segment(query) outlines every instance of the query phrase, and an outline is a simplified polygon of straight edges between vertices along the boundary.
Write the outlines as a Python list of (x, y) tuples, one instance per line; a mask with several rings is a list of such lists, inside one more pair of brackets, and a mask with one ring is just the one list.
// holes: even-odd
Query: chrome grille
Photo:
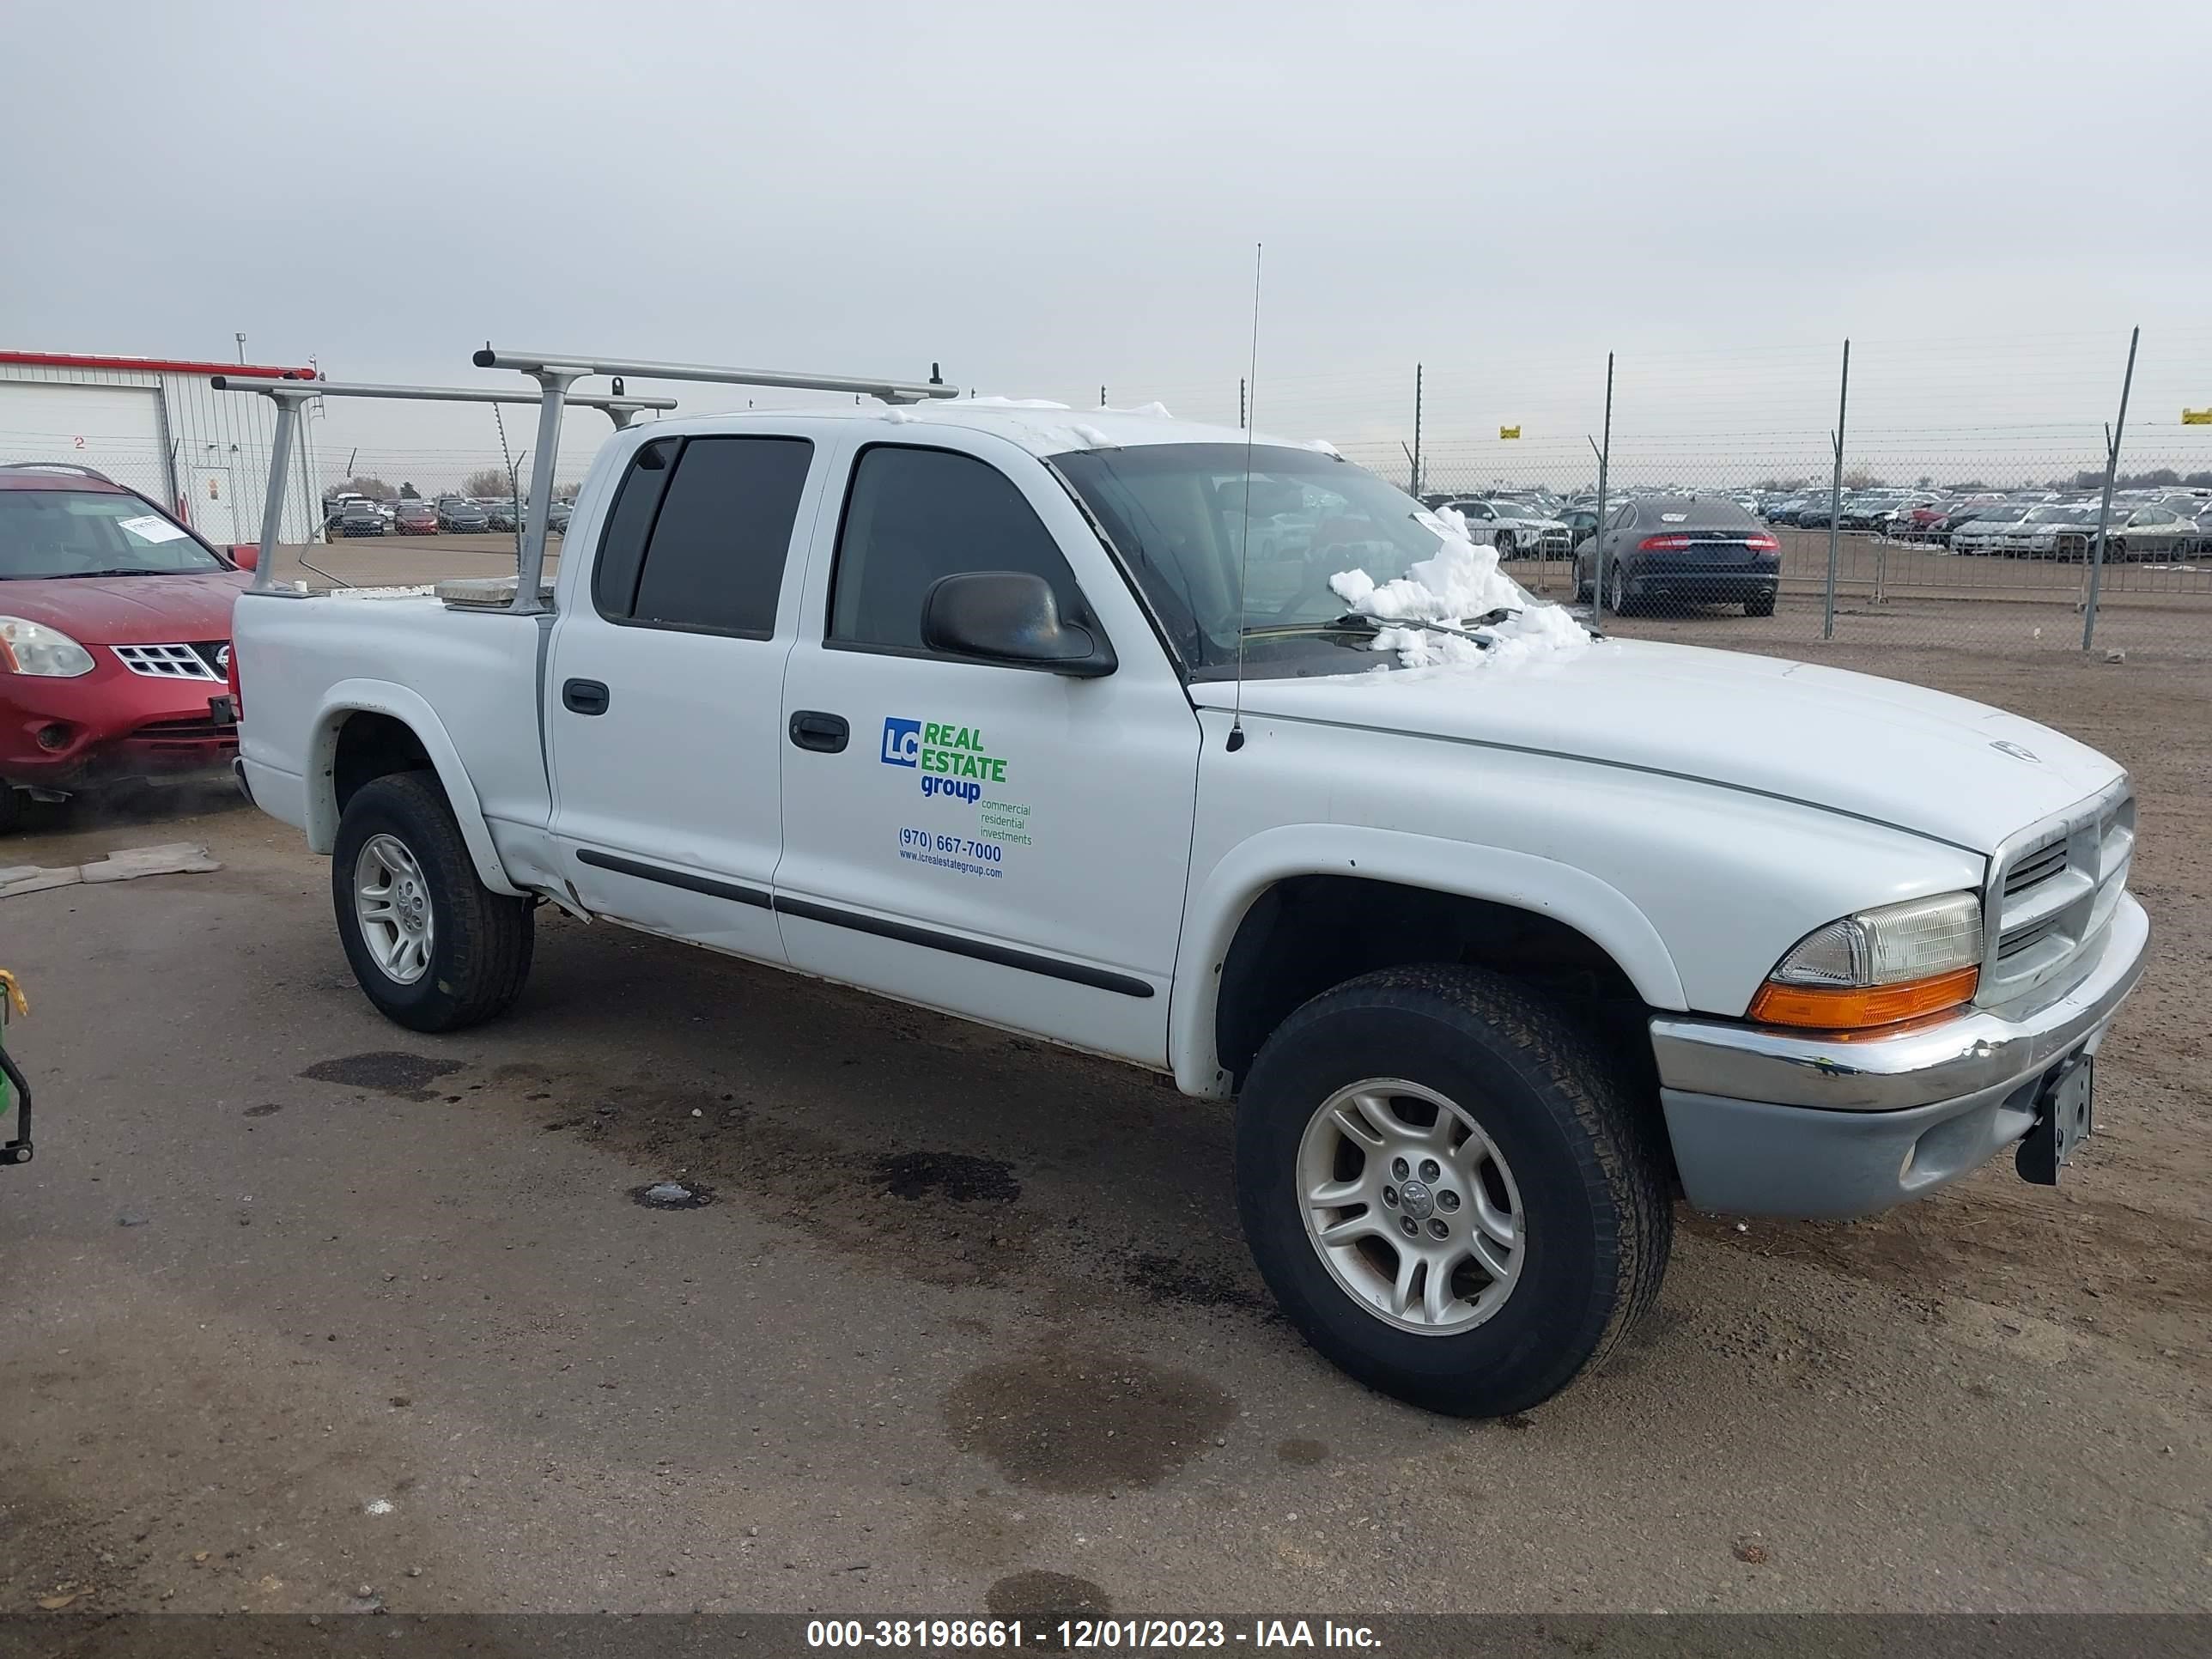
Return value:
[(218, 641), (195, 644), (186, 643), (112, 646), (110, 649), (131, 673), (145, 677), (218, 681), (227, 681), (227, 664), (222, 661), (228, 642)]
[(1999, 1005), (2061, 976), (2083, 950), (2101, 934), (2126, 884), (2135, 842), (2136, 805), (2125, 779), (2099, 797), (2059, 818), (2039, 824), (2008, 841), (1996, 859), (1984, 903), (1988, 943), (1978, 1001)]

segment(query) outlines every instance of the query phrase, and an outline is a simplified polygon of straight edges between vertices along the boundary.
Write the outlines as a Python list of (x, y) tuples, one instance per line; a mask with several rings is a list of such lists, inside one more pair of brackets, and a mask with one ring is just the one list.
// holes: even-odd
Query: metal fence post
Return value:
[(1415, 401), (1413, 447), (1410, 459), (1412, 477), (1409, 493), (1419, 499), (1421, 488), (1421, 459), (1423, 401), (1423, 365), (1416, 363)]
[(1606, 516), (1610, 438), (1610, 423), (1613, 387), (1614, 354), (1608, 352), (1603, 423), (1603, 444), (1597, 447), (1599, 465), (1596, 507), (1597, 521), (1593, 532), (1593, 562), (1592, 617), (1601, 628), (1605, 605)]
[(2117, 420), (2108, 437), (2107, 460), (2086, 603), (2082, 649), (2085, 653), (2093, 648), (2111, 508), (2140, 333), (2139, 325), (2133, 330)]
[(1843, 348), (1838, 423), (1832, 438), (1834, 452), (1828, 534), (1828, 550), (1822, 639), (1833, 639), (1839, 546), (1839, 521), (1844, 433), (1848, 394), (1850, 341), (1846, 337)]

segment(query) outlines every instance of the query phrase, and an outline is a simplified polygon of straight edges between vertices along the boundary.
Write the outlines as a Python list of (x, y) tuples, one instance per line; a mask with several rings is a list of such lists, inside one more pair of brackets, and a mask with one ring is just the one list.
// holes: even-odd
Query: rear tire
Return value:
[[(482, 884), (443, 792), (430, 772), (416, 771), (381, 776), (362, 787), (346, 805), (334, 848), (331, 881), (338, 929), (349, 965), (365, 995), (380, 1012), (403, 1026), (422, 1032), (453, 1031), (477, 1024), (504, 1012), (520, 994), (528, 975), (533, 945), (532, 900), (495, 894)], [(428, 963), (403, 963), (396, 970), (385, 965), (395, 930), (365, 920), (360, 898), (365, 848), (370, 863), (385, 872), (381, 890), (389, 896), (399, 884), (389, 875), (392, 866), (412, 866), (404, 898), (421, 918)]]
[(1745, 612), (1747, 617), (1761, 617), (1773, 616), (1776, 606), (1777, 594), (1771, 591), (1753, 596), (1745, 602)]
[(1627, 592), (1624, 571), (1620, 564), (1616, 563), (1607, 571), (1605, 580), (1606, 611), (1617, 616), (1625, 613), (1627, 604)]
[[(1652, 1120), (1637, 1112), (1624, 1072), (1552, 1005), (1504, 976), (1455, 965), (1382, 969), (1337, 988), (1299, 1008), (1266, 1042), (1238, 1102), (1236, 1129), (1238, 1202), (1252, 1255), (1285, 1312), (1315, 1348), (1358, 1380), (1407, 1402), (1456, 1416), (1494, 1416), (1539, 1405), (1601, 1360), (1656, 1298), (1669, 1251), (1672, 1215)], [(1316, 1230), (1371, 1221), (1325, 1244)], [(1316, 1206), (1310, 1197), (1328, 1188), (1340, 1201)]]

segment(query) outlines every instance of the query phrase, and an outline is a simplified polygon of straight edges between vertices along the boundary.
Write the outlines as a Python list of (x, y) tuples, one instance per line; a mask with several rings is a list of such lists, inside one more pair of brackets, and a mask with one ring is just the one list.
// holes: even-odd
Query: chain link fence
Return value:
[[(1838, 490), (1824, 434), (1762, 435), (1732, 459), (1684, 465), (1681, 440), (1615, 440), (1607, 459), (1606, 512), (1606, 544), (1607, 573), (1638, 568), (1642, 549), (1676, 533), (1741, 520), (1749, 544), (1765, 538), (1776, 573), (1771, 615), (1748, 615), (1730, 575), (1679, 583), (1648, 598), (1628, 590), (1614, 597), (1605, 626), (1628, 635), (1662, 623), (1672, 637), (1704, 621), (1713, 643), (1761, 647), (1817, 639), (1986, 650), (2085, 648), (2212, 656), (2212, 432), (2196, 444), (2127, 445), (2106, 523), (2105, 560), (2095, 560), (2105, 476), (2090, 433), (1996, 469), (1978, 461), (1996, 434), (1918, 434), (1909, 455), (1895, 440), (1867, 447)], [(1446, 445), (1424, 455), (1420, 493), (1433, 503), (1451, 502), (1503, 548), (1510, 573), (1534, 592), (1569, 603), (1595, 603), (1598, 567), (1596, 459), (1587, 447), (1503, 442)], [(1403, 480), (1410, 475), (1383, 446), (1360, 446), (1347, 456)], [(1877, 482), (1900, 474), (1916, 481), (1902, 485)]]
[[(287, 548), (278, 575), (364, 586), (416, 586), (453, 578), (513, 576), (519, 564), (521, 510), (532, 485), (534, 463), (526, 450), (502, 445), (497, 429), (482, 447), (353, 447), (321, 434), (312, 466), (293, 485), (312, 495), (321, 531), (314, 544)], [(557, 568), (568, 506), (610, 429), (603, 416), (580, 410), (572, 419), (555, 469), (555, 509), (549, 529), (547, 573)]]
[[(1773, 570), (1772, 610), (1729, 571), (1696, 581), (1629, 582), (1625, 612), (1605, 611), (1607, 629), (1771, 651), (1818, 640), (1969, 651), (2097, 650), (2152, 658), (2212, 658), (2212, 331), (2172, 340), (2160, 354), (2104, 336), (1989, 343), (1862, 343), (1855, 349), (1678, 354), (1571, 368), (1526, 360), (1464, 385), (1431, 364), (1406, 373), (1400, 419), (1376, 419), (1371, 380), (1294, 374), (1256, 414), (1263, 431), (1393, 430), (1338, 443), (1344, 454), (1437, 505), (1450, 501), (1506, 550), (1507, 571), (1536, 593), (1568, 603), (1600, 604), (1599, 564), (1664, 572), (1671, 539), (1731, 522)], [(1533, 407), (1549, 419), (1515, 417), (1470, 431), (1468, 404), (1504, 413)], [(1971, 411), (1983, 418), (1936, 422), (1934, 410)]]

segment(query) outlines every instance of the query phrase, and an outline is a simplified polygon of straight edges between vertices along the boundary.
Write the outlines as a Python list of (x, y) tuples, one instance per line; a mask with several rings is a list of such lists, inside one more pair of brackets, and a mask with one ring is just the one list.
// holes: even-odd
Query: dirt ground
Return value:
[[(351, 985), (329, 920), (328, 871), (285, 829), (220, 797), (36, 819), (7, 860), (53, 864), (179, 836), (206, 842), (223, 870), (0, 900), (0, 960), (26, 979), (34, 1010), (9, 1036), (40, 1089), (38, 1161), (0, 1174), (0, 1612), (520, 1609), (1038, 1613), (1086, 1598), (1124, 1613), (1335, 1609), (2212, 1609), (2211, 1091), (2204, 1061), (2212, 986), (2212, 667), (1800, 645), (1797, 654), (1932, 684), (2051, 721), (2125, 762), (2141, 796), (2136, 887), (2155, 924), (2153, 967), (2104, 1050), (2098, 1133), (2058, 1191), (2021, 1185), (2002, 1160), (1945, 1195), (1870, 1222), (1817, 1226), (1684, 1218), (1662, 1305), (1608, 1368), (1528, 1417), (1480, 1425), (1435, 1419), (1366, 1393), (1313, 1358), (1272, 1311), (1237, 1233), (1224, 1111), (1185, 1102), (1149, 1076), (636, 935), (548, 918), (531, 988), (511, 1018), (456, 1038), (424, 1039), (380, 1022)], [(1643, 630), (1712, 642), (1726, 618), (1652, 620)], [(635, 1199), (671, 1179), (713, 1201), (673, 1212)]]

